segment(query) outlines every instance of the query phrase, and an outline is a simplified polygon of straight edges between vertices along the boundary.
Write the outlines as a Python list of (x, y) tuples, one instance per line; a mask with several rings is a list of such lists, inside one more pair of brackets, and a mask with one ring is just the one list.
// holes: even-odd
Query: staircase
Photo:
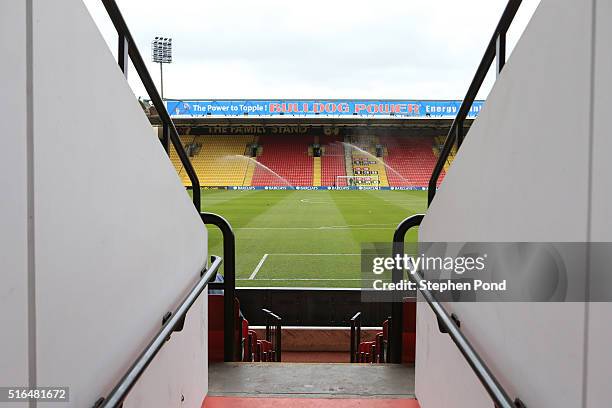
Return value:
[(400, 399), (386, 398), (377, 399), (331, 398), (293, 397), (289, 398), (283, 397), (213, 397), (211, 396), (206, 398), (202, 408), (277, 408), (281, 407), (294, 408), (352, 408), (356, 407), (367, 408), (420, 408), (418, 402), (414, 399)]
[(254, 173), (256, 165), (256, 161), (249, 161), (247, 164), (245, 171), (245, 174), (243, 179), (242, 186), (251, 186)]
[(345, 144), (344, 153), (345, 162), (346, 174), (348, 176), (352, 176), (354, 175), (353, 171), (352, 162), (352, 156), (351, 151), (353, 150), (346, 145), (346, 144), (350, 143), (350, 138), (351, 137), (347, 136), (344, 139)]
[(415, 408), (419, 407), (414, 395), (414, 367), (405, 365), (334, 364), (290, 363), (268, 363), (264, 366), (260, 363), (218, 363), (209, 366), (209, 393), (203, 405), (204, 408), (247, 407), (330, 407)]
[(321, 186), (321, 157), (314, 157), (313, 160), (313, 186)]

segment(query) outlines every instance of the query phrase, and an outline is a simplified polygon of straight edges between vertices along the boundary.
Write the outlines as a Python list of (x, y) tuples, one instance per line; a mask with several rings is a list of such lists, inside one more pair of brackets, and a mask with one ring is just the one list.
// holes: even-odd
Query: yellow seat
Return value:
[[(202, 186), (237, 186), (250, 185), (249, 169), (252, 165), (250, 160), (244, 156), (247, 146), (254, 142), (254, 136), (246, 135), (212, 135), (210, 136), (181, 136), (181, 141), (183, 145), (195, 144), (200, 146), (199, 151), (190, 159)], [(182, 166), (175, 149), (171, 148), (170, 158), (186, 187), (191, 185), (188, 176)]]

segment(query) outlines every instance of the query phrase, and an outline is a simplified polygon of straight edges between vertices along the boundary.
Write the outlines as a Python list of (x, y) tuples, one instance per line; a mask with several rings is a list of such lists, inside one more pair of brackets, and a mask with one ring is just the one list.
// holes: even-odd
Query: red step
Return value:
[(416, 399), (371, 399), (367, 398), (359, 399), (331, 398), (274, 398), (252, 397), (220, 397), (208, 396), (203, 403), (202, 408), (352, 408), (356, 407), (365, 408), (420, 408)]

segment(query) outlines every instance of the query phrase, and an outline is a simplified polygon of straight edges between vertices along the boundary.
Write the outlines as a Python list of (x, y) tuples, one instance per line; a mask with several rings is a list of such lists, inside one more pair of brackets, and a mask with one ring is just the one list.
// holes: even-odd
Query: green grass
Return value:
[[(398, 223), (408, 216), (426, 211), (426, 191), (258, 191), (202, 190), (202, 211), (217, 213), (226, 218), (235, 230), (237, 249), (237, 286), (280, 287), (360, 287), (360, 254), (361, 243), (374, 242), (391, 242), (394, 230)], [(209, 242), (210, 254), (222, 255), (221, 233), (215, 227), (209, 227)], [(266, 253), (268, 255), (253, 279), (249, 278)], [(416, 232), (410, 231), (406, 241), (416, 240)]]

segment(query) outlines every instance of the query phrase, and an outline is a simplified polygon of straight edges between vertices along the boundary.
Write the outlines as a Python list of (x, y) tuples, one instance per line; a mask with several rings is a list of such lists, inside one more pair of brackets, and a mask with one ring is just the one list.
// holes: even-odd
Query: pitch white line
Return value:
[(253, 280), (256, 276), (268, 256), (267, 252), (266, 254), (264, 254), (256, 267), (252, 273), (249, 278), (249, 280)]
[(237, 227), (233, 229), (238, 230), (242, 229), (247, 230), (310, 230), (332, 230), (336, 229), (340, 230), (349, 229), (389, 229), (397, 227), (395, 224), (350, 224), (348, 225), (329, 226), (307, 227)]
[(300, 202), (304, 203), (317, 204), (330, 204), (334, 203), (332, 201), (328, 201), (312, 199), (300, 199)]
[(331, 231), (338, 230), (336, 231), (351, 230), (390, 230), (396, 227), (388, 227), (238, 227), (233, 230), (310, 230)]
[(283, 256), (359, 256), (362, 254), (356, 253), (304, 253), (272, 253), (268, 255)]
[[(258, 281), (360, 281), (365, 279), (357, 278), (327, 278), (329, 279), (323, 278), (259, 278)], [(246, 281), (252, 279), (235, 279), (238, 281)], [(369, 279), (372, 280), (374, 279)]]

